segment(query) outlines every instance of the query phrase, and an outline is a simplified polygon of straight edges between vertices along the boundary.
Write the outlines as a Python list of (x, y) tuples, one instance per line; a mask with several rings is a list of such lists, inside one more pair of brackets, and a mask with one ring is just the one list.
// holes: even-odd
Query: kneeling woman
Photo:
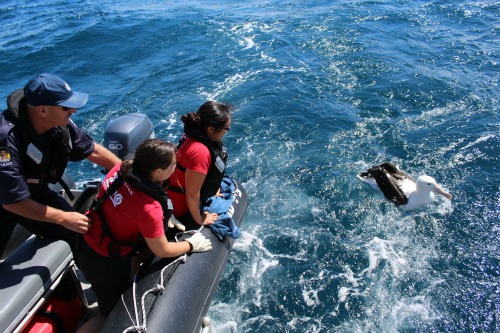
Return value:
[(165, 226), (172, 214), (172, 205), (161, 185), (174, 171), (176, 162), (176, 149), (175, 144), (157, 139), (147, 139), (137, 147), (133, 161), (125, 161), (111, 169), (105, 178), (97, 198), (99, 203), (90, 214), (92, 221), (92, 226), (84, 236), (79, 253), (80, 267), (91, 284), (96, 294), (100, 314), (84, 324), (77, 332), (94, 332), (98, 331), (124, 291), (128, 288), (131, 282), (132, 256), (142, 237), (151, 251), (158, 257), (175, 257), (191, 251), (196, 252), (211, 250), (211, 242), (198, 232), (183, 242), (168, 242), (165, 236)]
[(200, 206), (207, 199), (219, 193), (221, 183), (225, 174), (227, 151), (221, 139), (230, 131), (232, 105), (213, 101), (208, 101), (201, 106), (196, 113), (192, 112), (182, 115), (181, 119), (184, 124), (184, 134), (179, 143), (179, 150), (177, 154), (177, 167), (169, 180), (170, 184), (166, 189), (174, 204), (174, 215), (189, 229), (197, 229), (201, 226), (213, 224), (219, 216), (214, 213), (200, 212)]

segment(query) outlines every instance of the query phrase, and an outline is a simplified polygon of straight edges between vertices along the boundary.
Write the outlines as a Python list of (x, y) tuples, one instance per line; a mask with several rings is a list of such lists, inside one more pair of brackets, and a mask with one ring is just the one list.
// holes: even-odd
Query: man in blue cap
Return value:
[(86, 233), (91, 223), (89, 218), (75, 211), (62, 196), (49, 188), (48, 184), (58, 182), (65, 187), (61, 178), (69, 161), (79, 161), (86, 159), (109, 170), (121, 160), (104, 147), (94, 142), (92, 138), (70, 120), (71, 115), (87, 103), (88, 94), (73, 91), (62, 78), (51, 74), (41, 74), (31, 79), (23, 89), (19, 89), (10, 94), (7, 100), (8, 108), (0, 114), (0, 258), (15, 227), (18, 223), (37, 235), (65, 240), (73, 247), (78, 234)]

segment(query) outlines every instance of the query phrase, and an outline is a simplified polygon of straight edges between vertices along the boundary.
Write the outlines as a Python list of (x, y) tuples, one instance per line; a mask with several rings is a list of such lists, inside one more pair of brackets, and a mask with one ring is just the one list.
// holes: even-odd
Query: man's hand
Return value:
[(90, 227), (91, 218), (77, 212), (68, 212), (49, 206), (41, 204), (31, 199), (27, 199), (13, 204), (4, 204), (3, 206), (6, 210), (29, 219), (53, 223), (61, 225), (68, 229), (82, 234), (87, 232)]
[(91, 225), (91, 218), (85, 215), (81, 214), (77, 212), (64, 212), (63, 220), (60, 224), (66, 228), (73, 231), (83, 234), (87, 232)]

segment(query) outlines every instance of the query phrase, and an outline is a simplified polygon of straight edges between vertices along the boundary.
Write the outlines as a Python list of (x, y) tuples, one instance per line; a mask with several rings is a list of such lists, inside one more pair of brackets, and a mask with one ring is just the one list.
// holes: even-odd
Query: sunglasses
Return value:
[(64, 111), (68, 112), (72, 110), (73, 109), (75, 108), (72, 108), (61, 106), (63, 110)]
[(227, 131), (230, 131), (231, 128), (227, 127), (223, 127), (220, 129), (223, 129)]

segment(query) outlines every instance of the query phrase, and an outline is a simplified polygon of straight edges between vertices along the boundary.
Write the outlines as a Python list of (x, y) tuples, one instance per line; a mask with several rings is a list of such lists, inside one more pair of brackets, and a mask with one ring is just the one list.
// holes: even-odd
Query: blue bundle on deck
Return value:
[(215, 213), (219, 215), (217, 221), (207, 227), (214, 233), (221, 241), (225, 235), (237, 239), (242, 234), (229, 213), (229, 210), (234, 200), (234, 193), (236, 186), (234, 182), (230, 176), (225, 176), (221, 184), (220, 193), (221, 191), (222, 196), (214, 196), (206, 200), (205, 204), (202, 209), (211, 213)]

